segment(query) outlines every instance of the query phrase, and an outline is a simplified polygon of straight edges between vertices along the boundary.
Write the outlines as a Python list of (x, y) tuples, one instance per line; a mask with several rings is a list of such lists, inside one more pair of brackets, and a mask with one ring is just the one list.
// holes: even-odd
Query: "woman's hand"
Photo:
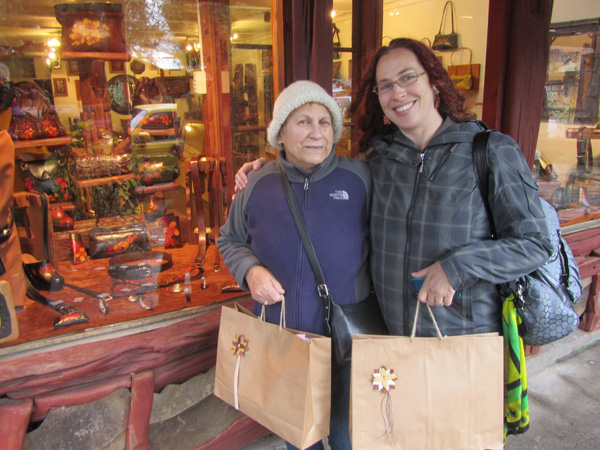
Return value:
[(257, 170), (268, 161), (264, 156), (254, 161), (245, 163), (244, 163), (238, 171), (235, 176), (235, 186), (234, 191), (236, 192), (242, 190), (246, 187), (248, 179), (247, 177), (247, 173), (252, 170)]
[(435, 263), (410, 275), (415, 278), (426, 278), (418, 294), (418, 300), (431, 306), (451, 306), (455, 292), (439, 262)]
[(252, 298), (256, 301), (268, 305), (273, 304), (281, 301), (285, 292), (281, 285), (271, 272), (263, 266), (255, 265), (250, 267), (246, 273), (245, 278), (249, 286)]

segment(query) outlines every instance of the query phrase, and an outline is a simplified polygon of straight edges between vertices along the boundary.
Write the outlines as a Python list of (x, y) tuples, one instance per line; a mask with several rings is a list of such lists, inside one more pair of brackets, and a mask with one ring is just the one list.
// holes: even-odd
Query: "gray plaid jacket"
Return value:
[[(530, 272), (543, 264), (551, 254), (551, 245), (542, 207), (537, 194), (537, 184), (533, 179), (522, 153), (515, 141), (502, 133), (493, 133), (489, 140), (490, 202), (499, 240), (491, 240), (488, 220), (477, 183), (472, 158), (472, 142), (475, 134), (485, 128), (476, 120), (460, 124), (447, 119), (422, 154), (400, 131), (373, 140), (373, 147), (368, 157), (373, 176), (374, 189), (371, 219), (372, 246), (371, 267), (375, 290), (391, 333), (397, 335), (410, 335), (417, 301), (409, 289), (410, 273), (426, 267), (439, 260), (456, 293), (450, 308), (433, 308), (439, 326), (444, 334), (454, 335), (501, 331), (501, 302), (494, 285), (511, 280)], [(432, 321), (424, 309), (419, 318), (417, 336), (435, 336)]]

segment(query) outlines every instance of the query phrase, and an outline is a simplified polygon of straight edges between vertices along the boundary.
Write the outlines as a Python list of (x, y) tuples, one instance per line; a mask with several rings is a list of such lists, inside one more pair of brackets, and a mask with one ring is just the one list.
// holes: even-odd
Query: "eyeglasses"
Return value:
[(395, 84), (401, 87), (410, 85), (416, 82), (420, 76), (425, 74), (428, 72), (424, 71), (420, 73), (411, 72), (401, 75), (397, 80), (393, 81), (386, 81), (381, 83), (377, 85), (373, 88), (373, 92), (379, 96), (390, 94), (392, 91)]

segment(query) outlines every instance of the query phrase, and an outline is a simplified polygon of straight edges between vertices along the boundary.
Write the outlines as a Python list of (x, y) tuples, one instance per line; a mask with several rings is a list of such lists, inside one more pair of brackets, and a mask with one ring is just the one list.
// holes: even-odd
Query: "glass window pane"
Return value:
[[(600, 190), (597, 185), (600, 171), (597, 150), (600, 141), (598, 85), (600, 81), (600, 69), (598, 53), (600, 41), (600, 18), (555, 23), (551, 25), (551, 41), (546, 86), (546, 97), (540, 126), (534, 171), (540, 187), (540, 195), (551, 203), (558, 210), (564, 224), (568, 225), (595, 217), (593, 213), (600, 211)], [(561, 16), (555, 12), (553, 19)]]
[(345, 125), (342, 136), (336, 147), (336, 152), (338, 155), (351, 157), (351, 123), (350, 118), (345, 114), (351, 103), (352, 81), (352, 0), (334, 0), (332, 17), (333, 27), (333, 63), (332, 86), (332, 94), (338, 103), (343, 113)]

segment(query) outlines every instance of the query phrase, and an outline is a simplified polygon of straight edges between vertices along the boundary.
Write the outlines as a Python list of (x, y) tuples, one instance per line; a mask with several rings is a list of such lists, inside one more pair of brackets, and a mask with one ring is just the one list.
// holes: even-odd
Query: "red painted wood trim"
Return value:
[(579, 327), (585, 331), (593, 331), (600, 328), (600, 312), (598, 303), (598, 299), (600, 291), (600, 275), (593, 275), (590, 292), (587, 301), (586, 309)]
[(153, 404), (154, 382), (154, 375), (151, 370), (132, 375), (131, 398), (127, 430), (126, 445), (126, 450), (140, 450), (149, 448), (149, 440), (150, 418)]
[(2, 400), (0, 404), (0, 440), (2, 449), (7, 450), (22, 450), (33, 406), (32, 400), (26, 400), (14, 401)]
[(34, 398), (34, 408), (31, 421), (35, 422), (43, 420), (46, 416), (50, 408), (55, 407), (84, 404), (99, 399), (108, 395), (120, 388), (131, 388), (131, 377), (128, 375), (123, 376), (107, 380), (102, 382), (80, 385), (75, 388), (70, 388), (64, 389), (47, 394), (39, 395)]

